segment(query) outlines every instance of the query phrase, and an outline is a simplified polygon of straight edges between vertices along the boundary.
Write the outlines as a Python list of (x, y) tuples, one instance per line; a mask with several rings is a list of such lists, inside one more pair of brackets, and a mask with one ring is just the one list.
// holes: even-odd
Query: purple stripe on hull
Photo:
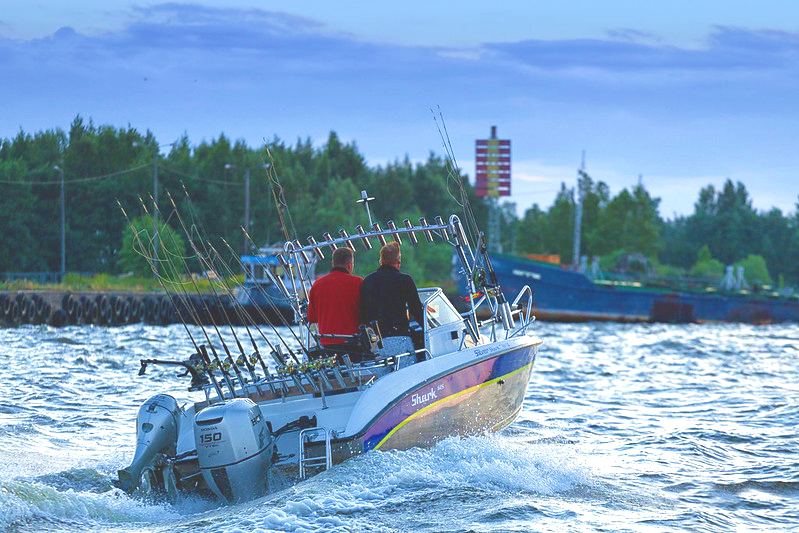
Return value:
[[(416, 414), (426, 409), (446, 408), (467, 400), (470, 394), (464, 392), (496, 379), (513, 373), (531, 364), (535, 358), (535, 346), (526, 346), (460, 369), (435, 380), (406, 394), (400, 401), (392, 406), (376, 420), (363, 436), (363, 450), (368, 451), (377, 447), (390, 433)], [(521, 375), (514, 382), (516, 388), (522, 388), (521, 394), (517, 391), (506, 391), (514, 397), (510, 404), (520, 403), (529, 375), (529, 367), (526, 372), (516, 372)], [(498, 417), (502, 420), (512, 416), (518, 408), (517, 404), (509, 413), (494, 413), (493, 417)], [(478, 413), (474, 413), (474, 418), (478, 418)], [(478, 390), (470, 391), (476, 394)]]

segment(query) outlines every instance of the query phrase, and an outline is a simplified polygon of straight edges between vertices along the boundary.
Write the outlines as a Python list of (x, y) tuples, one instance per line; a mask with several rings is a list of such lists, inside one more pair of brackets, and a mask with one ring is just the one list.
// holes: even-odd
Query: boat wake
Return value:
[[(223, 530), (396, 530), (414, 528), (447, 529), (447, 524), (463, 520), (464, 509), (473, 509), (475, 523), (508, 519), (518, 514), (549, 513), (544, 504), (549, 497), (585, 498), (597, 492), (607, 493), (571, 446), (550, 443), (535, 444), (501, 435), (488, 435), (483, 437), (447, 439), (433, 448), (375, 453), (359, 456), (307, 481), (292, 486), (284, 480), (272, 480), (272, 485), (284, 488), (252, 502), (227, 507), (201, 500), (183, 499), (176, 505), (132, 498), (112, 486), (113, 467), (102, 465), (101, 469), (79, 468), (31, 477), (0, 481), (0, 528), (18, 531), (77, 529), (127, 530), (141, 528), (169, 531)], [(500, 496), (504, 501), (501, 507), (486, 509), (485, 500)], [(418, 512), (420, 505), (425, 505), (426, 513)]]
[[(147, 502), (132, 499), (117, 489), (112, 489), (101, 492), (68, 487), (61, 483), (56, 486), (40, 481), (13, 480), (0, 482), (0, 530), (31, 531), (99, 528), (111, 529), (116, 526), (151, 525), (179, 519), (181, 515), (167, 504)], [(81, 486), (86, 480), (78, 480), (76, 484)], [(98, 475), (97, 471), (92, 473), (88, 476)], [(106, 478), (103, 485), (111, 479)]]

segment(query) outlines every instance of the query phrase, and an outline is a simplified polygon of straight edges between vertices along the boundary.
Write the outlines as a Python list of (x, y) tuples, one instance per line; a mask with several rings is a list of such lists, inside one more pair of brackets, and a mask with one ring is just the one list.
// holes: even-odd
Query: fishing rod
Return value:
[[(271, 152), (266, 146), (267, 155), (269, 159), (269, 163), (266, 169), (266, 174), (275, 203), (282, 232), (284, 236), (286, 245), (283, 250), (288, 253), (288, 244), (297, 240), (297, 233), (284, 194), (284, 189), (277, 174), (275, 162)], [(300, 324), (302, 314), (301, 303), (293, 270), (290, 259), (288, 262), (281, 261), (283, 268), (288, 272), (290, 281), (292, 286), (292, 294), (285, 294), (290, 300), (294, 300), (295, 319)], [(301, 284), (306, 295), (308, 294), (306, 285), (299, 262), (297, 262), (297, 269)], [(284, 210), (288, 216), (294, 235), (290, 235), (285, 221)]]
[[(158, 274), (153, 259), (144, 253), (145, 247), (141, 240), (139, 233), (132, 224), (129, 217), (119, 201), (117, 202), (127, 221), (131, 230), (132, 231), (141, 251), (136, 250), (134, 245), (134, 250), (145, 259), (168, 297), (177, 311), (178, 317), (181, 323), (195, 348), (197, 353), (203, 356), (203, 346), (197, 344), (186, 323), (186, 321), (179, 309), (175, 304), (174, 298), (164, 283), (162, 278)], [(207, 356), (202, 358), (205, 365), (205, 369), (211, 380), (217, 393), (221, 400), (224, 400), (224, 396), (213, 372), (210, 360)]]
[[(242, 388), (242, 393), (247, 396), (247, 386), (240, 369), (236, 363), (224, 338), (219, 329), (213, 314), (199, 289), (186, 261), (182, 261), (188, 277), (195, 291), (200, 297), (200, 301), (220, 341), (230, 363), (236, 377)], [(172, 244), (177, 248), (177, 244), (172, 233), (168, 232), (172, 240)], [(165, 249), (165, 253), (176, 257), (183, 258), (170, 251)], [(156, 204), (155, 208), (160, 214), (160, 210)], [(187, 236), (191, 241), (191, 236)]]
[[(293, 252), (292, 248), (303, 248), (297, 237), (297, 233), (290, 210), (285, 199), (284, 189), (277, 174), (274, 158), (267, 145), (266, 150), (270, 162), (266, 169), (266, 173), (275, 202), (282, 231), (286, 240), (284, 251), (289, 254), (291, 260), (293, 254), (301, 286), (307, 299), (310, 289), (310, 283), (305, 276), (297, 254)], [(281, 265), (288, 271), (292, 286), (295, 303), (296, 318), (298, 323), (302, 324), (302, 306), (291, 261), (289, 260)], [(284, 209), (288, 217), (294, 235), (290, 235), (283, 214)], [(308, 262), (303, 252), (303, 258), (307, 264)]]
[[(284, 209), (286, 210), (293, 228), (293, 221), (290, 217), (290, 213), (286, 204), (283, 194), (282, 186), (279, 182), (279, 179), (275, 176), (270, 178), (272, 185), (272, 191), (279, 209), (279, 216), (284, 235), (289, 239), (288, 229), (282, 211)], [(196, 223), (192, 225), (193, 230), (190, 230), (182, 220), (182, 218), (173, 199), (171, 198), (176, 214), (180, 220), (184, 231), (187, 235), (198, 256), (201, 260), (211, 264), (211, 268), (213, 269), (213, 260), (202, 238), (200, 239), (206, 252), (205, 254), (199, 251), (194, 243), (193, 234), (197, 227)], [(249, 314), (232, 294), (232, 291), (223, 278), (222, 280), (222, 284), (238, 305), (233, 304), (236, 312), (246, 325), (246, 318), (242, 318), (242, 314), (251, 320), (253, 319)], [(281, 341), (285, 344), (292, 359), (298, 364), (300, 363), (290, 346), (286, 343), (284, 338), (277, 331), (271, 321), (267, 320), (265, 321), (267, 322)], [(306, 293), (310, 290), (307, 286), (308, 282), (303, 274), (302, 269), (300, 269), (299, 273), (303, 289)], [(215, 251), (220, 263), (227, 269), (229, 269), (227, 262), (222, 260), (221, 256), (209, 241), (211, 248)], [(264, 338), (273, 350), (273, 354), (279, 354), (279, 349), (276, 351), (259, 327), (257, 328), (259, 332)], [(297, 341), (301, 348), (305, 351), (305, 349), (302, 343), (296, 335), (290, 325), (288, 328)], [(291, 245), (287, 244), (285, 249), (288, 251), (294, 246), (302, 247), (296, 239)], [(193, 205), (184, 184), (184, 192), (185, 192), (190, 206), (193, 207)], [(249, 328), (246, 328), (255, 348), (257, 351), (257, 345), (255, 343)], [(288, 269), (293, 285), (295, 281), (292, 270), (289, 265)], [(295, 255), (294, 259), (298, 264), (299, 269), (299, 254), (293, 254)], [(308, 378), (309, 383), (311, 384), (312, 388), (316, 388), (314, 381)], [(330, 384), (326, 377), (322, 375), (319, 379), (322, 379), (330, 385)], [(232, 249), (228, 243), (223, 239), (222, 239), (226, 246), (232, 251)], [(282, 320), (283, 318), (282, 313), (277, 312), (277, 316)], [(274, 305), (268, 297), (267, 300), (274, 309)], [(241, 263), (241, 262), (237, 255), (233, 252), (234, 257)], [(285, 366), (285, 362), (278, 355), (278, 358), (281, 362)], [(245, 236), (252, 241), (251, 237), (245, 232)], [(295, 296), (298, 292), (296, 289), (296, 285), (294, 285), (295, 289)], [(298, 388), (302, 388), (301, 384), (297, 383)], [(301, 320), (302, 313), (300, 311), (300, 317), (297, 317)], [(190, 213), (193, 219), (193, 210)], [(258, 312), (263, 313), (259, 307)], [(201, 235), (197, 229), (199, 237), (201, 237)], [(299, 309), (299, 300), (297, 303)], [(274, 159), (271, 160), (274, 164)], [(256, 354), (260, 356), (260, 353)]]
[[(247, 320), (258, 331), (273, 351), (275, 349), (271, 342), (260, 329), (254, 319), (246, 308), (237, 300), (232, 288), (228, 285), (226, 281), (222, 281), (226, 291), (234, 303), (234, 308), (240, 319), (246, 324)], [(220, 254), (209, 241), (207, 244), (213, 252), (218, 262), (227, 270), (229, 275), (234, 275), (229, 266), (225, 263)], [(257, 346), (248, 327), (247, 331), (250, 336), (253, 347), (260, 358)]]
[[(287, 362), (282, 358), (280, 345), (274, 346), (255, 322), (250, 314), (239, 302), (236, 308), (240, 310), (251, 322), (267, 343), (272, 351), (272, 355), (279, 364), (285, 367)], [(302, 364), (271, 322), (266, 319), (259, 307), (256, 307), (261, 314), (265, 321), (272, 329), (275, 334), (283, 343), (286, 347), (290, 356), (298, 366)], [(230, 268), (210, 242), (207, 245), (214, 251), (219, 262), (232, 275)], [(301, 371), (313, 390), (320, 392), (321, 390), (306, 371)], [(304, 387), (301, 381), (296, 375), (292, 373), (291, 377), (298, 389), (304, 391)], [(330, 386), (331, 385), (327, 377), (323, 375), (321, 371), (318, 371), (325, 382)], [(231, 251), (235, 257), (237, 257), (227, 241), (221, 239)], [(269, 375), (265, 365), (262, 359), (260, 359), (261, 363), (264, 368), (265, 372)], [(231, 289), (228, 287), (229, 294), (235, 299)], [(310, 359), (307, 351), (305, 351), (306, 358)], [(257, 356), (260, 358), (260, 352)]]
[[(227, 311), (226, 306), (217, 292), (212, 280), (209, 279), (209, 285), (218, 304), (222, 311), (241, 354), (240, 358), (247, 369), (259, 394), (261, 393), (260, 389), (257, 384), (258, 378), (255, 372), (255, 367), (250, 364), (240, 340), (233, 326)], [(167, 190), (167, 195), (173, 207), (173, 211), (189, 241), (189, 243), (200, 262), (209, 268), (212, 273), (216, 271), (213, 264), (208, 262), (196, 245), (192, 236), (192, 232), (187, 228), (183, 219), (171, 194)], [(254, 347), (257, 353), (257, 348), (246, 324), (244, 324), (251, 339)]]
[[(273, 345), (260, 328), (255, 325), (255, 322), (236, 298), (232, 291), (222, 276), (220, 279), (235, 303), (234, 307), (241, 318), (241, 312), (239, 312), (239, 306), (244, 314), (249, 317), (253, 324), (272, 351), (272, 355), (280, 353), (280, 348)], [(259, 351), (250, 331), (246, 328), (255, 349), (257, 359), (261, 365), (268, 380), (268, 384), (273, 393), (276, 393), (271, 383), (272, 377)], [(189, 214), (192, 219), (192, 228), (195, 228), (190, 232), (183, 221), (182, 224), (185, 232), (192, 233), (196, 229), (198, 237), (201, 237), (200, 229), (194, 219), (193, 204), (184, 184), (183, 186), (184, 192), (186, 195), (189, 208)], [(296, 356), (291, 348), (276, 329), (271, 322), (266, 321), (272, 329), (275, 334), (285, 345), (291, 357), (298, 366), (302, 363)], [(221, 255), (216, 251), (212, 244), (208, 241), (208, 245), (215, 251), (221, 265), (232, 275), (229, 267), (225, 261), (221, 259)], [(294, 382), (298, 390), (305, 391), (301, 381), (296, 375), (292, 373), (291, 378)], [(312, 388), (318, 392), (319, 390), (310, 376), (305, 376)], [(284, 381), (280, 379), (279, 384), (284, 395), (288, 391)], [(211, 255), (207, 253), (208, 259), (203, 254), (198, 252), (198, 256), (207, 262)], [(286, 362), (279, 358), (282, 356), (276, 355), (276, 359), (278, 359), (281, 365), (285, 366)], [(176, 216), (181, 217), (173, 198), (172, 200), (175, 206)], [(213, 264), (213, 260), (210, 260), (211, 270), (216, 271)], [(203, 239), (200, 239), (204, 249), (207, 251)], [(223, 242), (232, 250), (229, 244), (222, 238)], [(189, 235), (190, 240), (195, 240)], [(246, 320), (243, 321), (246, 327)]]
[[(478, 249), (490, 281), (490, 286), (485, 283), (485, 271), (481, 277), (481, 284), (487, 289), (492, 289), (485, 292), (492, 292), (497, 304), (497, 309), (500, 313), (504, 328), (509, 331), (514, 325), (510, 305), (507, 300), (499, 285), (497, 277), (487, 249), (487, 241), (483, 232), (479, 230), (472, 206), (460, 175), (460, 171), (443, 114), (439, 105), (438, 112), (442, 127), (438, 127), (438, 121), (433, 111), (433, 117), (446, 152), (450, 162), (450, 166), (454, 167), (457, 178), (455, 180), (461, 194), (461, 200), (460, 204), (464, 211), (464, 216), (466, 223), (466, 229), (471, 233), (471, 237), (477, 244)], [(448, 173), (448, 180), (453, 180), (452, 173)], [(477, 262), (473, 255), (473, 261)]]
[[(282, 323), (282, 325), (288, 329), (292, 336), (297, 342), (302, 352), (307, 356), (308, 351), (294, 330), (261, 285), (257, 284), (258, 289), (264, 297), (273, 312)], [(294, 360), (299, 363), (291, 348), (282, 337), (260, 307), (261, 306), (255, 306), (261, 317), (272, 329), (275, 334), (278, 335)], [(224, 243), (233, 258), (243, 267), (243, 263), (236, 252), (226, 240), (222, 239), (223, 245)], [(278, 278), (269, 272), (270, 278), (275, 282)], [(245, 229), (246, 236), (248, 234)]]
[[(301, 325), (302, 308), (302, 304), (292, 263), (296, 263), (297, 258), (292, 256), (292, 254), (288, 253), (288, 260), (279, 252), (276, 256), (284, 270), (288, 275), (291, 286), (291, 291), (286, 291), (284, 294), (289, 300), (295, 316), (295, 321)], [(293, 243), (287, 241), (284, 248), (284, 252), (288, 252), (288, 246), (293, 247)], [(301, 279), (301, 283), (304, 289), (304, 284)], [(270, 279), (274, 276), (269, 275)]]
[[(451, 141), (441, 108), (437, 105), (438, 113), (438, 118), (431, 107), (431, 112), (444, 148), (449, 166), (447, 177), (448, 184), (452, 181), (456, 182), (461, 199), (459, 202), (451, 193), (448, 186), (448, 191), (455, 202), (463, 209), (468, 231), (473, 242), (477, 242), (479, 234), (479, 228), (467, 193), (462, 181), (460, 170)], [(441, 123), (439, 126), (439, 118)]]
[[(309, 352), (303, 345), (301, 341), (285, 319), (280, 311), (261, 287), (259, 288), (273, 312), (288, 330), (297, 342), (300, 349), (307, 358), (309, 358)], [(297, 365), (302, 363), (297, 357), (291, 347), (277, 330), (273, 323), (268, 318), (260, 306), (254, 306), (255, 310), (259, 313), (263, 322), (268, 325), (286, 348), (290, 357), (291, 357)], [(242, 309), (252, 321), (254, 326), (269, 344), (271, 348), (274, 352), (274, 348), (252, 318), (248, 311), (242, 305)], [(235, 252), (227, 241), (222, 239), (223, 242), (234, 257), (238, 257)], [(222, 264), (226, 264), (219, 253), (211, 244), (211, 247), (214, 251)]]
[[(184, 292), (184, 303), (186, 307), (203, 333), (210, 348), (215, 361), (220, 370), (233, 397), (237, 397), (236, 391), (231, 378), (227, 371), (227, 368), (220, 358), (218, 353), (207, 332), (202, 325), (202, 321), (191, 303), (188, 292), (182, 284), (170, 281), (179, 287)], [(169, 261), (165, 262), (173, 272), (176, 279), (180, 279), (180, 275), (177, 271), (177, 267)], [(139, 197), (140, 202), (145, 213), (149, 215), (149, 211), (144, 201)], [(187, 268), (185, 258), (181, 257), (184, 267)], [(224, 341), (217, 329), (217, 333), (224, 346)], [(187, 275), (193, 281), (190, 270)], [(161, 246), (165, 248), (163, 244), (163, 240), (160, 241)], [(165, 249), (165, 253), (171, 253)]]
[[(291, 326), (285, 319), (280, 311), (259, 284), (258, 289), (262, 292), (273, 311), (278, 318), (289, 331), (298, 343), (306, 356), (308, 355), (301, 342)], [(282, 342), (295, 363), (300, 364), (299, 360), (295, 355), (292, 349), (258, 305), (256, 309), (264, 323), (268, 324), (274, 333)], [(188, 203), (189, 212), (193, 225), (202, 229), (202, 224), (195, 216), (194, 205), (184, 184), (182, 184), (185, 196)], [(243, 269), (245, 267), (239, 256), (225, 239), (221, 238), (222, 241), (229, 250), (234, 258)], [(272, 350), (274, 350), (274, 346), (253, 320), (253, 324)], [(211, 247), (216, 253), (225, 269), (232, 274), (232, 271), (216, 249), (209, 243)], [(251, 242), (255, 242), (247, 232), (244, 230), (246, 236)], [(234, 300), (241, 305), (236, 298)]]
[[(250, 320), (251, 325), (254, 326), (269, 347), (274, 351), (274, 347), (270, 341), (257, 325), (249, 313), (239, 301), (223, 275), (220, 277), (220, 281), (231, 299), (234, 308), (239, 318), (243, 323), (248, 334), (252, 345), (259, 359), (261, 358), (260, 351), (243, 316)], [(216, 255), (219, 264), (227, 271), (227, 275), (236, 276), (230, 268), (210, 241), (206, 241), (202, 239), (201, 230), (202, 232), (201, 223), (195, 219), (193, 204), (184, 184), (182, 184), (189, 207), (189, 215), (191, 219), (191, 227), (195, 229), (206, 254), (205, 261), (213, 271), (219, 270), (214, 266), (214, 262), (208, 249), (209, 247)], [(266, 372), (267, 370), (265, 364), (262, 359), (259, 361)], [(275, 333), (280, 339), (279, 335), (275, 329)], [(266, 318), (261, 311), (264, 320)], [(174, 200), (170, 197), (175, 206)], [(221, 239), (227, 244), (224, 238)], [(185, 230), (185, 224), (182, 223)]]
[[(248, 320), (251, 324), (258, 332), (267, 344), (273, 354), (278, 353), (280, 349), (279, 345), (275, 346), (263, 332), (245, 307), (237, 300), (232, 288), (224, 281), (224, 285), (228, 294), (235, 303), (234, 308), (240, 319), (245, 325)], [(271, 375), (265, 362), (248, 327), (247, 330), (254, 348), (256, 357), (268, 379), (272, 379)], [(230, 276), (234, 275), (230, 268), (213, 245), (208, 241), (208, 245), (214, 253), (218, 261), (227, 271)], [(269, 324), (276, 336), (285, 343), (281, 336), (264, 315), (260, 307), (256, 307), (265, 322)], [(292, 358), (296, 364), (300, 364), (299, 360), (293, 353), (290, 348), (286, 345)]]
[[(190, 331), (180, 311), (176, 308), (179, 320), (191, 341), (196, 351), (203, 359), (205, 371), (209, 377), (220, 400), (224, 402), (224, 395), (213, 371), (210, 367), (210, 360), (205, 353), (201, 350)], [(144, 248), (140, 238), (139, 234), (135, 229), (126, 211), (117, 199), (118, 205), (124, 216), (133, 234), (135, 239), (143, 250)], [(158, 274), (152, 260), (148, 258), (145, 254), (140, 253), (145, 259), (158, 280), (161, 286), (174, 305), (174, 302), (165, 285)]]
[[(302, 343), (294, 331), (285, 320), (271, 299), (259, 284), (259, 288), (273, 311), (285, 325), (297, 342), (300, 349), (305, 355), (306, 359), (310, 361), (311, 358), (309, 352)], [(302, 363), (288, 344), (272, 323), (265, 315), (259, 306), (255, 306), (265, 323), (267, 323), (275, 334), (286, 348), (289, 355), (296, 365), (301, 365)], [(287, 366), (286, 360), (283, 358), (282, 351), (279, 344), (276, 349), (273, 349), (272, 355), (276, 362), (283, 367)], [(244, 266), (236, 252), (225, 239), (221, 239), (234, 258), (242, 267)], [(313, 379), (307, 374), (306, 378), (313, 390), (320, 391)], [(293, 373), (291, 376), (298, 388), (304, 389), (301, 383)], [(220, 258), (222, 264), (226, 264), (217, 250), (217, 254)], [(247, 234), (245, 229), (245, 236)]]
[(285, 222), (284, 213), (284, 208), (289, 219), (293, 232), (293, 238), (296, 239), (297, 234), (289, 208), (285, 199), (284, 189), (277, 174), (275, 162), (271, 152), (266, 145), (266, 150), (269, 161), (269, 165), (266, 169), (266, 174), (270, 184), (270, 188), (274, 199), (282, 231), (286, 241), (292, 241), (292, 237), (289, 233)]
[[(200, 317), (191, 301), (190, 296), (183, 284), (172, 280), (168, 280), (169, 283), (180, 288), (182, 294), (175, 290), (175, 294), (179, 297), (183, 307), (191, 317), (196, 325), (200, 328), (210, 348), (214, 359), (214, 363), (210, 363), (210, 358), (204, 344), (200, 346), (201, 351), (208, 360), (212, 368), (219, 368), (225, 383), (230, 391), (232, 398), (237, 396), (233, 382), (228, 372), (229, 365), (226, 365), (220, 358), (217, 351), (206, 330)], [(165, 272), (171, 270), (175, 279), (179, 279), (181, 276), (175, 265), (167, 260)], [(173, 301), (173, 306), (178, 313), (180, 307)], [(140, 197), (145, 212), (149, 212)], [(182, 257), (183, 261), (190, 258)], [(160, 241), (162, 247), (164, 241)], [(155, 274), (160, 278), (160, 274)]]
[[(227, 361), (222, 364), (224, 369), (231, 368), (233, 369), (235, 376), (242, 388), (242, 394), (247, 395), (247, 384), (228, 347), (221, 332), (218, 328), (214, 319), (213, 314), (206, 301), (193, 279), (187, 266), (186, 268), (188, 277), (192, 278), (192, 283), (202, 305), (205, 311), (205, 314), (211, 322), (227, 356)], [(202, 319), (199, 313), (194, 308), (193, 302), (189, 299), (188, 304), (193, 311), (198, 324), (202, 324)], [(164, 254), (174, 257), (181, 257), (166, 249)]]

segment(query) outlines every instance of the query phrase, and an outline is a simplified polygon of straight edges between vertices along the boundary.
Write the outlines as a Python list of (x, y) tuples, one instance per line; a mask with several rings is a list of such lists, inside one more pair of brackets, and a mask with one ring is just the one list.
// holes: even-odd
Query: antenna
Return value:
[(365, 207), (368, 218), (370, 228), (373, 225), (372, 217), (369, 206), (369, 202), (374, 200), (376, 198), (369, 196), (366, 190), (362, 190), (360, 194), (361, 194), (361, 198), (355, 202), (358, 203), (363, 203)]

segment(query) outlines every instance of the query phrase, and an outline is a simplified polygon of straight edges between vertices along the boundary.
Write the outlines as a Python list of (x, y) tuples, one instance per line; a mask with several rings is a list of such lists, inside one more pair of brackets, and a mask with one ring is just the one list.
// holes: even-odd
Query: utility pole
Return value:
[(248, 237), (250, 230), (250, 169), (246, 168), (244, 175), (244, 225), (245, 229), (244, 242), (243, 255), (249, 255), (249, 242)]
[(226, 163), (223, 168), (224, 168), (223, 196), (222, 227), (222, 234), (227, 238), (229, 237), (227, 230), (229, 224), (230, 212), (230, 204), (228, 201), (228, 171), (236, 170), (236, 165), (230, 163)]
[(583, 202), (583, 190), (581, 184), (582, 178), (586, 176), (585, 169), (585, 150), (582, 151), (581, 165), (578, 174), (577, 188), (575, 202), (575, 218), (573, 244), (573, 268), (576, 272), (579, 268), (580, 263), (581, 233)]
[(158, 225), (158, 158), (159, 152), (157, 146), (153, 155), (152, 167), (153, 187), (153, 211), (152, 215), (153, 223), (153, 235), (154, 267), (157, 274), (158, 268), (158, 250), (159, 246)]
[[(266, 213), (270, 212), (273, 193), (272, 181), (269, 172), (271, 168), (271, 163), (267, 162), (260, 166), (265, 170), (268, 182), (269, 182), (269, 190), (266, 196)], [(271, 242), (270, 237), (271, 237), (270, 228), (271, 224), (266, 224), (266, 242)]]
[(55, 164), (54, 170), (58, 171), (60, 175), (60, 245), (60, 281), (63, 281), (65, 274), (65, 258), (66, 254), (65, 243), (65, 182), (63, 169), (59, 166)]

